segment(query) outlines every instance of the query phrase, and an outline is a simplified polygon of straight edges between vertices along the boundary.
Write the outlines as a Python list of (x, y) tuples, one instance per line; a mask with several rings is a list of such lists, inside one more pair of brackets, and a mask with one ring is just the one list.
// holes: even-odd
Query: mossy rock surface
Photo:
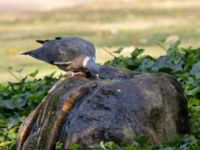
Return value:
[(107, 141), (111, 140), (120, 143), (129, 143), (142, 134), (149, 136), (149, 143), (159, 144), (170, 139), (176, 138), (181, 135), (189, 132), (189, 127), (187, 107), (187, 103), (179, 83), (171, 76), (164, 74), (152, 74), (144, 75), (133, 72), (129, 70), (116, 68), (103, 67), (99, 75), (100, 79), (96, 79), (87, 77), (66, 77), (56, 83), (42, 102), (27, 118), (21, 126), (18, 135), (18, 150), (43, 150), (54, 149), (55, 145), (58, 140), (62, 142), (65, 148), (74, 143), (80, 144), (80, 149), (87, 150), (89, 145), (98, 143), (101, 141)]

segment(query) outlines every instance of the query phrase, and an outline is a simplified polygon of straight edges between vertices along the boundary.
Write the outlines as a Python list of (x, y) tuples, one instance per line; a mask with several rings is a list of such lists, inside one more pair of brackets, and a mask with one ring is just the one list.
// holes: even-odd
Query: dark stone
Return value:
[(158, 74), (140, 75), (134, 76), (135, 73), (125, 69), (121, 69), (104, 67), (101, 71), (100, 76), (101, 79), (92, 79), (81, 77), (68, 77), (58, 82), (43, 101), (21, 126), (18, 135), (18, 149), (29, 150), (42, 150), (53, 149), (57, 140), (61, 141), (66, 149), (71, 143), (76, 143), (80, 144), (80, 149), (85, 150), (89, 150), (88, 145), (99, 143), (101, 141), (107, 141), (111, 140), (120, 143), (130, 143), (142, 134), (149, 136), (149, 143), (156, 144), (160, 144), (167, 141), (189, 132), (189, 125), (187, 107), (187, 103), (179, 83), (171, 76), (164, 74)]
[(108, 83), (100, 84), (96, 90), (88, 96), (83, 98), (82, 100), (75, 104), (71, 111), (66, 118), (60, 134), (59, 138), (65, 145), (66, 148), (72, 143), (80, 143), (84, 147), (91, 144), (98, 143), (103, 140), (104, 141), (112, 140), (118, 143), (130, 143), (134, 139), (142, 134), (145, 134), (149, 136), (149, 142), (155, 144), (160, 144), (165, 141), (178, 137), (181, 134), (187, 133), (189, 129), (187, 110), (187, 104), (179, 85), (172, 77), (161, 75), (151, 75), (144, 77), (139, 77), (134, 79), (118, 80)]

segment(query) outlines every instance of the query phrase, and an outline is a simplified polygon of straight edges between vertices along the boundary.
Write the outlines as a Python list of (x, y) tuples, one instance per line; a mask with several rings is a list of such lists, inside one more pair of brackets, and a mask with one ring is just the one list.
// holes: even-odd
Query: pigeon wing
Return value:
[(35, 58), (46, 62), (51, 64), (60, 65), (69, 65), (73, 59), (76, 55), (76, 51), (71, 50), (66, 47), (66, 45), (59, 41), (55, 40), (50, 40), (43, 43), (43, 47), (33, 50), (23, 53), (25, 55), (29, 55)]
[(61, 38), (60, 40), (66, 48), (74, 51), (78, 56), (82, 56), (85, 55), (83, 56), (95, 57), (95, 48), (93, 44), (86, 40), (76, 37), (71, 37), (73, 38)]

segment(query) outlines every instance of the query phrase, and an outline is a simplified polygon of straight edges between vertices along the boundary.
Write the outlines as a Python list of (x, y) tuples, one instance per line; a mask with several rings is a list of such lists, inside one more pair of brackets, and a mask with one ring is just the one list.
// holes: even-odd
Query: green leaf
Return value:
[(62, 143), (59, 141), (57, 142), (56, 143), (55, 149), (58, 150), (63, 150), (63, 143)]
[(192, 96), (197, 94), (200, 90), (200, 87), (197, 87), (190, 90), (187, 90), (186, 93), (188, 96)]
[(7, 125), (9, 121), (7, 117), (6, 117), (2, 114), (0, 114), (0, 128), (4, 128), (8, 126)]
[(200, 99), (194, 98), (190, 98), (189, 101), (189, 106), (198, 105), (200, 105)]
[(20, 73), (23, 71), (23, 68), (17, 68), (16, 67), (15, 72)]
[(104, 142), (102, 140), (99, 145), (100, 145), (100, 147), (104, 150), (108, 150), (105, 146)]
[(127, 145), (129, 146), (125, 146), (124, 149), (125, 150), (137, 150), (137, 148), (133, 145)]
[(9, 123), (7, 125), (8, 129), (10, 129), (14, 126), (20, 123), (20, 121), (21, 123), (20, 118), (12, 117), (9, 118)]
[(12, 143), (11, 141), (4, 141), (6, 142), (1, 142), (0, 145), (0, 149), (2, 147), (6, 147)]
[(16, 107), (14, 103), (10, 100), (0, 100), (0, 108), (3, 109), (11, 109), (11, 110), (15, 108)]
[(139, 56), (144, 52), (144, 49), (137, 48), (131, 53), (131, 57), (137, 58)]
[(139, 68), (140, 71), (146, 71), (144, 72), (151, 71), (152, 68), (155, 62), (155, 59), (151, 58), (153, 57), (147, 56), (143, 58), (140, 63)]
[(200, 61), (198, 61), (198, 62), (192, 65), (192, 69), (190, 71), (191, 76), (192, 75), (196, 75), (196, 77), (199, 77), (200, 71)]
[(179, 52), (179, 49), (178, 48), (181, 43), (181, 40), (180, 39), (170, 45), (167, 51), (167, 55), (172, 56), (170, 55), (174, 55)]
[(68, 149), (71, 150), (79, 150), (77, 149), (81, 146), (78, 144), (71, 144)]
[(143, 146), (146, 145), (149, 138), (147, 135), (141, 135), (140, 137), (135, 140), (141, 145), (139, 146)]
[(111, 148), (112, 150), (114, 146), (114, 142), (110, 141), (106, 143), (106, 147), (111, 150)]
[(39, 72), (39, 70), (35, 70), (35, 71), (29, 74), (29, 76), (34, 78)]
[(152, 70), (155, 71), (170, 73), (173, 73), (183, 71), (183, 62), (184, 64), (183, 60), (180, 59), (176, 57), (168, 57), (162, 56), (158, 58), (153, 66), (152, 65)]
[(119, 54), (123, 51), (123, 48), (119, 48), (115, 51), (113, 52)]

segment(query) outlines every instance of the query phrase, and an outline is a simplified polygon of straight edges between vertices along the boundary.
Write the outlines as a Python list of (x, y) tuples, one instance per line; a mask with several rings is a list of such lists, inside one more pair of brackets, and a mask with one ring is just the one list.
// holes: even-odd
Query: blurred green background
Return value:
[(42, 2), (30, 0), (0, 0), (0, 83), (4, 83), (16, 80), (8, 71), (9, 66), (16, 68), (24, 68), (23, 73), (21, 75), (32, 72), (38, 68), (40, 71), (39, 77), (56, 70), (58, 75), (60, 72), (57, 68), (39, 61), (27, 56), (21, 56), (19, 53), (39, 47), (40, 45), (35, 42), (36, 39), (46, 39), (58, 36), (76, 36), (84, 38), (95, 44), (97, 51), (97, 62), (102, 63), (107, 60), (112, 58), (109, 54), (104, 51), (103, 48), (112, 51), (124, 46), (124, 55), (128, 55), (136, 47), (141, 47), (146, 49), (145, 53), (156, 57), (165, 53), (165, 50), (158, 46), (157, 42), (166, 38), (168, 42), (181, 38), (184, 46), (200, 47), (200, 0), (75, 0), (43, 0)]

